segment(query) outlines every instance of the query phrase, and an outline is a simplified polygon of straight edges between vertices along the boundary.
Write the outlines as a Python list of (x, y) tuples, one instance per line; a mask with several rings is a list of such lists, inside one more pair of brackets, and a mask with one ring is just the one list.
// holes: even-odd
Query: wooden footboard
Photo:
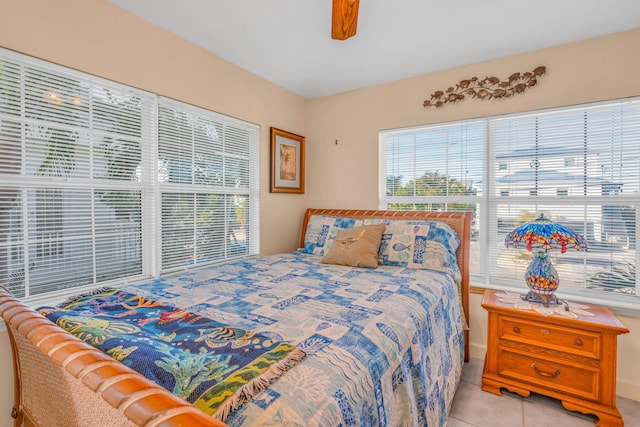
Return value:
[(16, 426), (159, 426), (224, 426), (227, 425), (208, 416), (187, 402), (60, 328), (41, 315), (12, 296), (4, 287), (0, 286), (0, 314), (6, 323), (13, 352), (15, 384), (15, 400), (13, 414)]

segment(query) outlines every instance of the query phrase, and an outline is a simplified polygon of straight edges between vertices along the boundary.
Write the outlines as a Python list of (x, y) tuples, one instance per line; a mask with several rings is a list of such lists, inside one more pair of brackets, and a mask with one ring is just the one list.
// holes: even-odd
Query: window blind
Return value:
[(252, 220), (250, 213), (258, 211), (258, 169), (257, 158), (259, 133), (257, 126), (161, 97), (159, 107), (158, 150), (158, 179), (160, 183), (162, 244), (161, 257), (162, 271), (169, 271), (192, 265), (257, 254), (258, 246), (257, 220)]
[(142, 163), (142, 146), (150, 143), (154, 121), (153, 98), (147, 93), (2, 50), (0, 54), (0, 252), (0, 283), (5, 283), (16, 296), (23, 297), (59, 292), (69, 288), (80, 288), (125, 277), (141, 277), (148, 272), (142, 268), (142, 209), (141, 198), (145, 177), (151, 176), (151, 170)]
[(255, 125), (9, 51), (0, 48), (0, 283), (7, 285), (14, 295), (38, 303), (45, 303), (100, 286), (120, 284), (157, 276), (164, 272), (197, 267), (203, 264), (259, 253), (259, 128)]
[(494, 164), (507, 164), (505, 169), (493, 168), (492, 185), (494, 189), (491, 204), (497, 220), (492, 222), (490, 234), (493, 238), (489, 250), (492, 282), (499, 283), (523, 277), (530, 254), (505, 248), (502, 243), (506, 234), (518, 224), (532, 219), (542, 213), (578, 232), (588, 240), (589, 247), (587, 252), (550, 253), (560, 278), (562, 292), (581, 291), (592, 295), (599, 291), (635, 295), (637, 287), (635, 269), (637, 258), (635, 231), (637, 223), (636, 208), (640, 195), (640, 101), (633, 100), (607, 104), (579, 106), (557, 110), (497, 118), (490, 121)]
[(444, 211), (470, 211), (474, 213), (472, 225), (470, 267), (472, 272), (480, 274), (482, 270), (478, 247), (481, 231), (478, 221), (485, 206), (483, 200), (485, 180), (483, 176), (485, 157), (483, 150), (486, 131), (486, 122), (480, 120), (387, 131), (380, 134), (382, 174), (385, 182), (381, 184), (381, 209)]
[(620, 306), (638, 307), (637, 292), (639, 280), (635, 270), (638, 260), (635, 231), (639, 220), (636, 208), (640, 198), (640, 99), (630, 99), (611, 102), (473, 120), (469, 121), (381, 132), (381, 198), (381, 206), (400, 209), (465, 210), (474, 212), (471, 252), (473, 280), (518, 291), (526, 288), (523, 278), (531, 253), (504, 247), (504, 236), (516, 226), (542, 214), (573, 229), (588, 239), (588, 252), (551, 253), (561, 284), (558, 292), (586, 300), (606, 299)]

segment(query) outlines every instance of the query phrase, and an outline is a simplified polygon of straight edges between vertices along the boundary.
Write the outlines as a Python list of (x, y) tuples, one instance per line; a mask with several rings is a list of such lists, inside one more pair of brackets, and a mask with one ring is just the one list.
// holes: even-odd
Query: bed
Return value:
[[(0, 288), (0, 312), (7, 325), (14, 356), (15, 396), (14, 411), (15, 425), (145, 425), (149, 426), (360, 425), (445, 425), (464, 363), (468, 358), (469, 241), (471, 213), (436, 213), (399, 211), (307, 209), (303, 221), (299, 251), (205, 267), (72, 299), (66, 305), (34, 311)], [(218, 344), (202, 331), (223, 330), (246, 338), (230, 346), (243, 349), (250, 344), (271, 355), (270, 346), (286, 346), (282, 360), (274, 360), (272, 367), (280, 366), (277, 376), (257, 385), (250, 382), (239, 389), (240, 399), (229, 407), (226, 399), (212, 416), (203, 413), (202, 397), (192, 404), (132, 369), (123, 344), (107, 354), (84, 341), (96, 340), (96, 334), (80, 334), (81, 339), (51, 322), (46, 315), (65, 327), (63, 320), (97, 307), (98, 316), (106, 315), (103, 307), (120, 307), (115, 316), (136, 318), (137, 324), (145, 323), (129, 302), (142, 301), (141, 308), (173, 320), (178, 317), (201, 334), (195, 341)], [(382, 229), (376, 248), (376, 269), (341, 264), (346, 248), (365, 239)], [(407, 229), (421, 237), (422, 251), (418, 257), (418, 237), (407, 260)], [(210, 391), (209, 382), (184, 388)], [(175, 332), (159, 334), (166, 342), (177, 339)], [(454, 250), (455, 259), (446, 258)]]

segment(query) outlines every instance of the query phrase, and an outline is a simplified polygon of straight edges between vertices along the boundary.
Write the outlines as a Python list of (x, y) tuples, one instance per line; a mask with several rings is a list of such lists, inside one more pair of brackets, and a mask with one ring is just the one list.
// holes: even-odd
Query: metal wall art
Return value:
[(530, 88), (536, 85), (539, 78), (546, 73), (546, 66), (538, 66), (533, 71), (523, 73), (517, 72), (510, 75), (507, 79), (503, 81), (498, 78), (493, 76), (482, 79), (475, 77), (468, 79), (462, 80), (454, 87), (450, 87), (443, 91), (437, 91), (431, 94), (431, 98), (423, 102), (423, 107), (439, 107), (460, 101), (468, 97), (482, 99), (508, 98), (518, 94), (524, 93), (526, 89)]

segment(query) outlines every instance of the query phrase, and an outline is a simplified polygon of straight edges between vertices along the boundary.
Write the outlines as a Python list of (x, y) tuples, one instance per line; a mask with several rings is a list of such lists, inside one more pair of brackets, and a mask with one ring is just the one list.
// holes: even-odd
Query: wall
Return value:
[[(261, 252), (266, 254), (291, 250), (297, 245), (303, 213), (308, 204), (308, 195), (269, 194), (269, 130), (271, 126), (306, 135), (306, 100), (223, 60), (218, 57), (103, 0), (0, 0), (0, 46), (79, 70), (225, 114), (260, 125), (261, 157), (260, 203), (262, 212), (260, 227)], [(0, 426), (11, 425), (9, 415), (13, 400), (13, 388), (11, 360), (6, 332), (0, 332), (0, 370), (2, 377), (0, 384)]]
[[(378, 207), (378, 134), (380, 130), (443, 122), (640, 95), (640, 56), (636, 54), (640, 49), (640, 29), (635, 30), (426, 75), (312, 100), (308, 108), (308, 135), (315, 142), (308, 150), (307, 180), (311, 183), (309, 196), (313, 206), (374, 209)], [(438, 109), (424, 109), (421, 104), (434, 91), (444, 89), (463, 79), (479, 76), (495, 75), (503, 79), (512, 73), (530, 71), (540, 65), (547, 66), (547, 74), (540, 79), (538, 86), (523, 94), (509, 99), (486, 101), (469, 99)], [(635, 360), (640, 350), (640, 319), (618, 316), (631, 332), (619, 338), (618, 375), (617, 382), (619, 394), (640, 401), (640, 365)], [(471, 307), (471, 336), (472, 356), (482, 358), (486, 349), (486, 314), (480, 306), (482, 295), (473, 295)]]
[[(307, 207), (376, 208), (378, 199), (378, 130), (622, 97), (640, 94), (640, 56), (640, 30), (629, 32), (413, 78), (338, 95), (307, 101), (211, 54), (102, 0), (0, 0), (0, 46), (216, 111), (261, 125), (261, 247), (264, 254), (294, 249), (297, 243), (302, 211)], [(470, 100), (438, 110), (424, 110), (421, 103), (432, 92), (474, 75), (495, 74), (503, 78), (515, 71), (531, 70), (538, 65), (546, 65), (549, 71), (538, 87), (525, 95), (507, 100), (492, 102)], [(269, 129), (270, 125), (307, 136), (307, 170), (306, 195), (269, 194)], [(640, 353), (640, 319), (620, 317), (632, 333), (620, 337), (618, 394), (640, 400), (640, 366), (634, 364), (633, 355)], [(3, 380), (0, 385), (0, 425), (9, 425), (12, 400), (11, 362), (6, 332), (0, 332), (0, 370)], [(480, 308), (480, 295), (473, 295), (471, 319), (472, 325), (471, 343), (473, 357), (483, 357), (486, 334), (486, 316)]]

